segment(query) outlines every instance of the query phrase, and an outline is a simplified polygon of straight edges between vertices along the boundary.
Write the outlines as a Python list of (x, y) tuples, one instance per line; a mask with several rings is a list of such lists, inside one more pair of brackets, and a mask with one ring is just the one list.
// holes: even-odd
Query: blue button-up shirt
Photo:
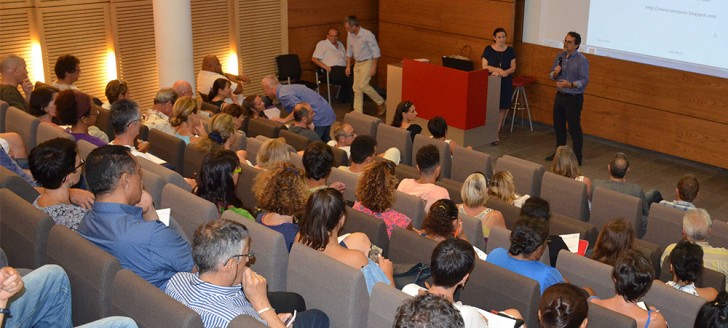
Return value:
[(381, 57), (381, 53), (374, 34), (370, 31), (360, 27), (359, 32), (356, 34), (348, 33), (347, 42), (347, 57), (353, 57), (354, 60), (359, 61), (363, 61)]
[[(572, 55), (567, 58), (566, 52), (562, 52), (556, 57), (552, 66), (550, 75), (551, 79), (558, 81), (561, 80), (565, 80), (573, 83), (575, 88), (558, 88), (558, 92), (573, 94), (583, 94), (589, 80), (589, 64), (587, 59), (582, 53), (575, 51)], [(562, 68), (561, 73), (557, 76), (552, 72), (559, 65), (559, 58), (562, 58)]]
[(301, 102), (306, 102), (310, 104), (315, 114), (313, 120), (313, 124), (318, 127), (331, 126), (336, 119), (336, 116), (330, 104), (319, 94), (304, 85), (298, 84), (293, 84), (289, 85), (279, 85), (276, 90), (276, 97), (285, 108), (290, 112), (294, 109), (295, 105)]
[(179, 234), (159, 221), (147, 221), (143, 219), (141, 207), (115, 203), (109, 203), (95, 202), (92, 210), (85, 215), (77, 231), (81, 235), (118, 259), (122, 267), (132, 271), (156, 287), (163, 289), (171, 277), (178, 272), (188, 272), (192, 270), (194, 264), (189, 243), (182, 238)]

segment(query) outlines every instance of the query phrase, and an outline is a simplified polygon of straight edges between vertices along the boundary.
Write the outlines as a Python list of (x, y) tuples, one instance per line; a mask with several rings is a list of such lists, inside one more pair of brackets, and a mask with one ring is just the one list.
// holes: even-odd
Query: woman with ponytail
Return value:
[[(210, 131), (206, 138), (201, 139), (198, 144), (203, 151), (208, 152), (225, 149), (226, 150), (231, 150), (231, 148), (235, 143), (236, 138), (238, 137), (235, 131), (235, 120), (232, 116), (222, 113), (214, 116), (213, 117), (210, 122)], [(246, 152), (239, 149), (236, 153), (242, 163), (247, 163)]]
[(576, 286), (566, 283), (558, 283), (546, 289), (540, 301), (538, 313), (541, 328), (583, 328), (587, 327), (588, 304), (587, 301), (588, 295), (586, 291)]

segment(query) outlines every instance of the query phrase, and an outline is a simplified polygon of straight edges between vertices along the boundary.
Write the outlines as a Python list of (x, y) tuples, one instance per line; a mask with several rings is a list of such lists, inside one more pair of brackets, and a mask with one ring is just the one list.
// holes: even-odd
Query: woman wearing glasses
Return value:
[(410, 101), (403, 101), (398, 105), (391, 125), (395, 127), (401, 128), (407, 130), (410, 134), (413, 141), (416, 135), (421, 133), (422, 129), (420, 125), (413, 123), (417, 116), (417, 112), (414, 104)]
[(216, 150), (208, 154), (203, 161), (199, 174), (196, 175), (196, 182), (197, 186), (192, 192), (198, 196), (211, 202), (216, 205), (220, 214), (225, 211), (230, 210), (250, 220), (254, 220), (253, 216), (246, 210), (242, 208), (244, 203), (235, 195), (235, 189), (241, 169), (239, 159), (235, 152), (228, 150)]
[(94, 106), (90, 98), (87, 94), (74, 90), (66, 90), (58, 93), (55, 102), (56, 110), (56, 114), (60, 124), (72, 126), (67, 131), (74, 137), (76, 141), (81, 140), (85, 140), (99, 147), (106, 145), (106, 142), (89, 134), (89, 128), (95, 124), (100, 110)]
[(82, 172), (83, 160), (78, 156), (76, 142), (65, 138), (56, 138), (40, 144), (33, 149), (28, 158), (30, 169), (35, 179), (46, 190), (33, 202), (34, 206), (48, 214), (57, 224), (61, 224), (75, 231), (88, 210), (71, 203), (71, 187), (79, 182)]

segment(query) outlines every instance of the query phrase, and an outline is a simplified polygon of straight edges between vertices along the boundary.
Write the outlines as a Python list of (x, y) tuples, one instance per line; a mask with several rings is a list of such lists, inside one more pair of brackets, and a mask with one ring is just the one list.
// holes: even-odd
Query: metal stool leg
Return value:
[(331, 97), (330, 86), (329, 73), (330, 72), (326, 71), (326, 79), (327, 85), (328, 97), (328, 101), (330, 105), (331, 103)]
[(517, 113), (519, 106), (519, 101), (521, 92), (521, 87), (517, 87), (515, 91), (515, 101), (513, 101), (512, 106), (513, 111), (512, 116), (512, 118), (510, 132), (512, 132), (514, 127), (516, 111)]
[(525, 86), (524, 89), (523, 94), (526, 112), (528, 116), (529, 120), (530, 131), (533, 132), (532, 121), (531, 115), (530, 112), (530, 107), (528, 102), (527, 95), (525, 91)]

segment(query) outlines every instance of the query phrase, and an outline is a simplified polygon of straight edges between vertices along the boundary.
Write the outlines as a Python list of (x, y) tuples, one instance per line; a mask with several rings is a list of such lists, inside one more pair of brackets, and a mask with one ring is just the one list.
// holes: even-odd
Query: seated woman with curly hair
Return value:
[(300, 230), (297, 241), (334, 259), (358, 270), (362, 271), (366, 282), (367, 289), (370, 294), (374, 285), (379, 282), (394, 286), (393, 267), (391, 262), (380, 255), (376, 256), (376, 262), (367, 257), (371, 243), (367, 236), (362, 233), (353, 233), (340, 237), (344, 240), (339, 241), (339, 232), (346, 222), (346, 206), (341, 192), (333, 188), (323, 188), (314, 192), (307, 201), (305, 211), (300, 223)]
[(229, 150), (217, 150), (210, 153), (204, 158), (199, 174), (196, 175), (196, 188), (192, 191), (196, 195), (211, 202), (217, 206), (220, 214), (225, 211), (230, 210), (238, 214), (251, 220), (254, 220), (253, 216), (246, 210), (242, 208), (244, 203), (235, 195), (235, 188), (237, 184), (239, 175), (241, 171), (239, 158), (235, 153)]
[[(421, 236), (435, 241), (439, 243), (449, 238), (457, 238), (468, 241), (467, 237), (463, 232), (462, 220), (459, 216), (457, 207), (453, 201), (448, 199), (442, 199), (435, 202), (430, 209), (425, 218), (423, 224), (423, 229), (419, 231)], [(478, 258), (485, 260), (486, 254), (481, 250), (476, 247), (473, 247)]]
[(366, 167), (359, 179), (355, 193), (358, 200), (354, 204), (353, 209), (378, 218), (383, 220), (386, 225), (388, 236), (391, 237), (392, 228), (396, 226), (407, 229), (412, 229), (412, 220), (405, 215), (392, 209), (395, 200), (395, 196), (397, 180), (394, 170), (394, 163), (387, 161), (374, 161)]
[(306, 201), (309, 194), (302, 172), (290, 163), (283, 162), (275, 165), (268, 170), (258, 175), (254, 183), (253, 188), (259, 210), (255, 218), (257, 222), (283, 234), (289, 252), (299, 230), (298, 219), (303, 213)]
[(591, 258), (597, 261), (613, 266), (620, 255), (627, 250), (636, 249), (635, 233), (630, 223), (620, 217), (609, 222), (603, 227), (598, 236), (595, 244), (594, 251)]
[(513, 179), (513, 175), (508, 171), (501, 171), (495, 173), (492, 177), (488, 189), (488, 195), (508, 204), (513, 205), (520, 208), (523, 204), (530, 196), (528, 195), (518, 195), (515, 191), (516, 187)]

